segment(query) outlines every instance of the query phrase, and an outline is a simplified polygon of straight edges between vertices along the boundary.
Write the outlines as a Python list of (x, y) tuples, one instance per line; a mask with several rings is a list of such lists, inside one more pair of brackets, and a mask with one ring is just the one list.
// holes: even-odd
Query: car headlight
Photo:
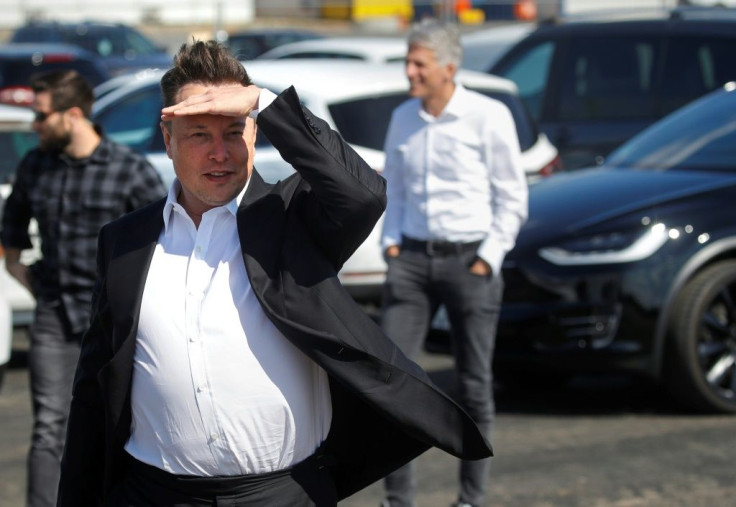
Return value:
[(635, 262), (647, 258), (656, 252), (670, 237), (666, 226), (662, 223), (653, 225), (642, 234), (611, 233), (585, 237), (568, 242), (560, 246), (546, 247), (539, 250), (539, 255), (546, 260), (557, 265), (585, 265)]

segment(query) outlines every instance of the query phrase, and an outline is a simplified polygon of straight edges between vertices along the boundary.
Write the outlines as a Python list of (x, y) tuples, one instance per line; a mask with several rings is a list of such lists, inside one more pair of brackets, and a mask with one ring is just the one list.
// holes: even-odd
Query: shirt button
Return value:
[(211, 441), (215, 441), (218, 440), (219, 436), (219, 435), (214, 433), (210, 435)]

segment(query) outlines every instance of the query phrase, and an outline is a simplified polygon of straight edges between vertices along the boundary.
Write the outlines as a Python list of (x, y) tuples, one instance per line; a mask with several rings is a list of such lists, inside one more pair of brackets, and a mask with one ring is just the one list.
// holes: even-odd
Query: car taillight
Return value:
[(553, 174), (562, 170), (562, 158), (558, 155), (547, 164), (539, 171), (539, 175), (543, 177), (549, 176)]
[(74, 55), (67, 53), (49, 53), (43, 55), (43, 61), (47, 63), (69, 62), (74, 60)]
[(10, 86), (6, 87), (0, 88), (0, 103), (1, 103), (19, 106), (30, 106), (33, 102), (34, 94), (30, 87), (26, 86)]

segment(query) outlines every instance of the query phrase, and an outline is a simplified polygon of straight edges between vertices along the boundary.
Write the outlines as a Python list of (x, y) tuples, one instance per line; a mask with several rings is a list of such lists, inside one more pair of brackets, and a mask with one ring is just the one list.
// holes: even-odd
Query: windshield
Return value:
[(736, 85), (730, 83), (726, 88), (694, 102), (671, 114), (627, 142), (609, 156), (605, 164), (610, 166), (664, 170), (673, 169), (725, 170), (736, 171), (736, 90)]

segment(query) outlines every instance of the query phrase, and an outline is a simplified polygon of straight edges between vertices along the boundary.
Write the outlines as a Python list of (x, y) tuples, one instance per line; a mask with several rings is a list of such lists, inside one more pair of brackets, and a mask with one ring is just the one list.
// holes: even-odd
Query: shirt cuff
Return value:
[(257, 119), (259, 112), (267, 107), (276, 99), (277, 95), (266, 88), (262, 88), (260, 94), (259, 93), (258, 107), (250, 112), (248, 116), (253, 119)]

